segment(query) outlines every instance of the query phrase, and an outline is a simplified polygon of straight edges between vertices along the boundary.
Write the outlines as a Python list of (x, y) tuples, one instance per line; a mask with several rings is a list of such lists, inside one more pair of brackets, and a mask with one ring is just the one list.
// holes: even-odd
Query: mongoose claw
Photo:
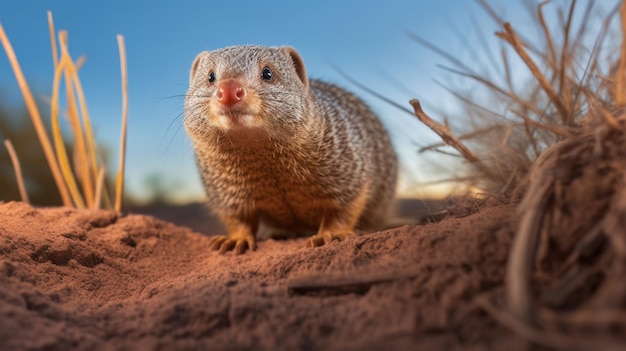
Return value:
[(350, 231), (346, 232), (325, 232), (319, 233), (311, 237), (306, 243), (306, 247), (310, 248), (322, 246), (330, 243), (334, 241), (344, 241), (346, 238), (357, 235), (353, 232)]
[(225, 236), (220, 236), (222, 235), (218, 236), (211, 237), (209, 243), (209, 248), (212, 250), (218, 250), (221, 246), (221, 244), (228, 238)]
[(234, 238), (226, 236), (220, 235), (214, 237), (210, 239), (209, 245), (210, 249), (215, 251), (219, 251), (220, 254), (224, 254), (229, 251), (233, 250), (235, 255), (239, 255), (245, 253), (249, 249), (256, 250), (256, 246), (255, 239), (246, 237), (244, 238)]

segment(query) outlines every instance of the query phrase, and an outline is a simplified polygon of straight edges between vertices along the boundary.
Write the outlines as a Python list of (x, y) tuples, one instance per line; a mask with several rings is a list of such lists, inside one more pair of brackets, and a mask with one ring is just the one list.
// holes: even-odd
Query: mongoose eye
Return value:
[(273, 74), (270, 68), (269, 67), (265, 67), (264, 69), (263, 67), (261, 78), (266, 81), (271, 81), (273, 76)]
[(209, 75), (208, 80), (209, 83), (213, 83), (214, 82), (216, 78), (215, 77), (215, 73), (214, 71), (210, 71)]

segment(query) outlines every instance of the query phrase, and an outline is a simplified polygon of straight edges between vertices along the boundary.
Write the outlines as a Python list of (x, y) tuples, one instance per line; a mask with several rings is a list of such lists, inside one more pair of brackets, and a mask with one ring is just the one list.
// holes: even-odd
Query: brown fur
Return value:
[[(260, 221), (269, 226), (291, 231), (318, 230), (309, 242), (309, 246), (318, 246), (333, 240), (343, 240), (355, 227), (369, 229), (383, 226), (389, 205), (394, 195), (397, 175), (397, 158), (386, 131), (375, 114), (359, 98), (336, 86), (316, 80), (308, 80), (302, 58), (292, 47), (237, 46), (199, 54), (192, 67), (190, 85), (185, 104), (185, 126), (194, 146), (197, 161), (211, 208), (222, 219), (230, 235), (214, 237), (212, 247), (223, 252), (231, 250), (240, 253), (256, 247), (256, 235)], [(245, 90), (245, 98), (227, 109), (215, 97), (216, 85), (226, 79), (237, 81)], [(267, 67), (273, 74), (271, 81), (261, 80), (262, 70)], [(208, 79), (210, 71), (215, 73), (216, 80), (210, 84)]]

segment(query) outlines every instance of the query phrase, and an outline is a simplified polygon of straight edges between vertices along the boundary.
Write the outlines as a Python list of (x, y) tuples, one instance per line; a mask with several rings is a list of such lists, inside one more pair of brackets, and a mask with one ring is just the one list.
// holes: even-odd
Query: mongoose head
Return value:
[(193, 62), (190, 74), (190, 83), (185, 102), (185, 126), (190, 137), (196, 141), (208, 141), (218, 133), (247, 137), (254, 135), (264, 135), (271, 138), (287, 138), (298, 130), (308, 115), (307, 107), (309, 84), (302, 58), (294, 48), (287, 47), (235, 46), (213, 51), (200, 53)]

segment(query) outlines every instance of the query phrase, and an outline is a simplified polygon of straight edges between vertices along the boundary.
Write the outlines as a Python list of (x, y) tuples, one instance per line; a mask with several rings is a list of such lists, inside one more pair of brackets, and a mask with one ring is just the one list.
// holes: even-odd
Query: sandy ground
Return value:
[(360, 236), (347, 241), (313, 249), (303, 249), (304, 239), (260, 242), (258, 250), (241, 256), (223, 255), (208, 250), (208, 236), (147, 216), (60, 208), (36, 209), (22, 202), (0, 203), (0, 350), (409, 350), (456, 350), (523, 349), (521, 340), (498, 324), (474, 303), (476, 297), (501, 289), (508, 250), (513, 236), (512, 208), (507, 206), (488, 207), (471, 216), (421, 226), (405, 227)]

